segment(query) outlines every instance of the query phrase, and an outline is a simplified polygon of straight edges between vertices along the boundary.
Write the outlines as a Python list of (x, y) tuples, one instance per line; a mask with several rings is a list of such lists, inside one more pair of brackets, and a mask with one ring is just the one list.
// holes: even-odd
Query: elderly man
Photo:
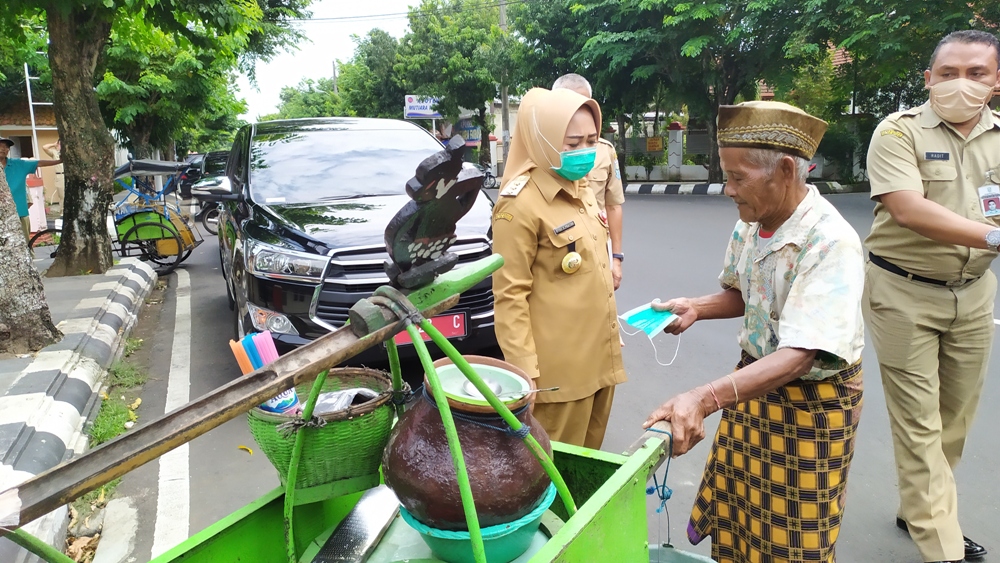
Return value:
[(727, 249), (720, 292), (703, 297), (675, 299), (653, 307), (680, 315), (666, 330), (678, 335), (698, 320), (743, 317), (739, 338), (742, 357), (735, 371), (670, 399), (650, 415), (645, 426), (667, 419), (673, 426), (673, 455), (683, 454), (704, 437), (704, 418), (721, 409), (722, 419), (710, 452), (687, 532), (693, 544), (712, 536), (712, 558), (721, 563), (772, 561), (832, 561), (844, 507), (846, 483), (862, 401), (861, 354), (864, 342), (861, 303), (864, 265), (859, 237), (837, 210), (806, 182), (808, 165), (826, 128), (826, 123), (784, 103), (751, 102), (720, 108), (718, 130), (721, 164), (728, 176), (725, 193), (736, 202), (740, 216)]
[(30, 223), (28, 215), (29, 205), (26, 184), (26, 180), (28, 175), (36, 172), (38, 167), (54, 166), (61, 164), (61, 160), (32, 160), (17, 158), (9, 158), (10, 149), (14, 146), (14, 142), (7, 138), (0, 138), (0, 165), (3, 169), (12, 194), (26, 240), (26, 243), (30, 238)]

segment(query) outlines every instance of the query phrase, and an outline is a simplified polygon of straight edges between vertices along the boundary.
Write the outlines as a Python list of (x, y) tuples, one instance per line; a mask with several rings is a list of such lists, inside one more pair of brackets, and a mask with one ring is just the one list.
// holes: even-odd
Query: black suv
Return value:
[[(431, 134), (411, 123), (396, 120), (353, 118), (320, 118), (264, 122), (244, 127), (238, 132), (225, 169), (234, 194), (223, 205), (219, 233), (221, 260), (238, 338), (247, 332), (270, 330), (281, 354), (344, 325), (352, 305), (389, 281), (382, 267), (387, 258), (383, 234), (390, 219), (409, 201), (404, 188), (420, 161), (444, 148)], [(461, 296), (457, 307), (433, 320), (464, 354), (496, 348), (491, 279), (486, 280)], [(493, 254), (490, 225), (492, 204), (484, 192), (457, 227), (458, 240), (451, 248), (464, 264)], [(354, 360), (369, 363), (385, 356), (377, 349)], [(401, 345), (401, 355), (413, 357), (412, 345)]]

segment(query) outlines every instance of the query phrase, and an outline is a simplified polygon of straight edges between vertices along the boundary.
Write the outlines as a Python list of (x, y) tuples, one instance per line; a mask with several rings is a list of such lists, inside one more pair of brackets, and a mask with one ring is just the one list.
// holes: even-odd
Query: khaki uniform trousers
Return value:
[(957, 492), (953, 471), (960, 461), (968, 432), (975, 415), (986, 373), (994, 333), (993, 308), (998, 279), (989, 270), (977, 281), (953, 288), (912, 281), (884, 270), (869, 262), (867, 266), (863, 310), (879, 361), (893, 440), (900, 498), (899, 516), (908, 523), (910, 534), (925, 561), (960, 560), (964, 557), (963, 535), (958, 521)]
[(599, 389), (594, 395), (575, 401), (551, 403), (536, 403), (532, 414), (542, 425), (551, 440), (597, 450), (601, 448), (605, 434), (614, 396), (614, 385)]

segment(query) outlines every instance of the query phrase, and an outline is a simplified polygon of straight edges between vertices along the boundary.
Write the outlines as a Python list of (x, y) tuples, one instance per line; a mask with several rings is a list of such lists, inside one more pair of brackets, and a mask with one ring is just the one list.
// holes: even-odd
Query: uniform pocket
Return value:
[(949, 161), (942, 161), (926, 160), (919, 162), (918, 166), (921, 178), (923, 182), (944, 181), (954, 181), (957, 177), (957, 170), (954, 164)]
[[(583, 227), (576, 225), (560, 233), (555, 233), (553, 229), (548, 229), (548, 238), (553, 250), (552, 261), (554, 267), (551, 272), (555, 279), (562, 279), (583, 274), (591, 270), (594, 266), (595, 256), (593, 256), (584, 238), (587, 234)], [(582, 262), (578, 270), (572, 273), (565, 272), (562, 267), (562, 261), (564, 257), (574, 251), (580, 254)]]

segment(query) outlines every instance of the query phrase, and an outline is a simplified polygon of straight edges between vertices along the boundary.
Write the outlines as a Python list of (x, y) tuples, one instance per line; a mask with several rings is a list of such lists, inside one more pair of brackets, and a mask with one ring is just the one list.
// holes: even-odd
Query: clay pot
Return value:
[[(419, 521), (431, 527), (446, 530), (466, 530), (467, 526), (452, 460), (438, 409), (423, 398), (418, 398), (400, 419), (393, 431), (383, 457), (385, 482), (395, 493), (404, 507)], [(510, 522), (529, 513), (548, 487), (551, 481), (540, 464), (520, 439), (497, 430), (486, 428), (456, 417), (455, 423), (467, 467), (480, 525), (484, 527)], [(550, 442), (542, 426), (529, 412), (528, 406), (535, 396), (531, 394), (515, 401), (505, 402), (512, 412), (523, 410), (516, 418), (531, 428), (531, 433), (551, 456)], [(473, 405), (448, 398), (452, 413), (501, 428), (507, 427), (490, 406)], [(502, 368), (534, 384), (524, 372), (511, 364), (487, 357), (464, 356), (474, 367), (478, 364)], [(434, 363), (436, 367), (453, 363), (445, 358)]]

